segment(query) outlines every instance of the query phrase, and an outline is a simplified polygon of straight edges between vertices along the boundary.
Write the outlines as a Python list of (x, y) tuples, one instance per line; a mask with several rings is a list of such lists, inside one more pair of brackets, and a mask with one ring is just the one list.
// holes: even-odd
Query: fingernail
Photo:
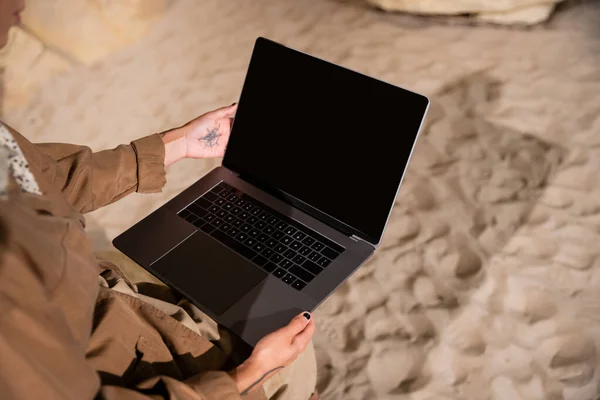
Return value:
[(302, 315), (308, 320), (310, 320), (311, 316), (308, 312), (306, 312)]

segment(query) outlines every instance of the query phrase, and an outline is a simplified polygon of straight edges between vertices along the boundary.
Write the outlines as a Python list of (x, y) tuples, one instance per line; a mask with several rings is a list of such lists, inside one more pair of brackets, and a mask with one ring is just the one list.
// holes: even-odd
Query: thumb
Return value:
[(233, 117), (233, 116), (237, 110), (237, 103), (235, 103), (229, 106), (223, 107), (222, 107), (209, 113), (210, 117), (214, 118), (215, 119), (219, 119), (229, 117)]
[(312, 317), (309, 312), (303, 312), (292, 319), (290, 323), (282, 329), (291, 337), (289, 338), (292, 339), (306, 328), (309, 322)]
[(315, 331), (315, 326), (314, 321), (311, 320), (305, 329), (293, 338), (292, 343), (293, 346), (296, 347), (297, 351), (300, 352), (304, 351), (311, 339)]

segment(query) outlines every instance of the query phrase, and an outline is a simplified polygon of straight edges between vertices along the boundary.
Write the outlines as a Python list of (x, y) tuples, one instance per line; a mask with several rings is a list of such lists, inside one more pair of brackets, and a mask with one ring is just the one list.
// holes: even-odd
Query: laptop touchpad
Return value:
[(180, 292), (185, 296), (205, 307), (217, 315), (221, 315), (268, 275), (250, 262), (205, 234), (197, 232), (191, 236), (148, 268), (166, 283)]

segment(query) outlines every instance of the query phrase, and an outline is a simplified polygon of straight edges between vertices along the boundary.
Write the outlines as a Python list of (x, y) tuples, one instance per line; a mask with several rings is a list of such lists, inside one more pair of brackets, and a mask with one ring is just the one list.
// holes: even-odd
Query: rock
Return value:
[(504, 12), (494, 12), (477, 14), (476, 18), (480, 21), (505, 25), (534, 25), (540, 23), (549, 19), (554, 9), (554, 5), (548, 5), (543, 4), (539, 5), (534, 5)]
[(397, 11), (420, 14), (443, 15), (450, 15), (473, 14), (475, 18), (487, 22), (503, 24), (520, 24), (531, 25), (547, 20), (556, 4), (563, 0), (544, 0), (540, 1), (530, 0), (509, 0), (500, 2), (491, 0), (459, 0), (455, 1), (433, 0), (366, 0), (371, 4), (388, 11)]
[(3, 114), (9, 115), (13, 109), (18, 109), (28, 103), (33, 92), (58, 74), (67, 71), (72, 68), (72, 64), (64, 58), (48, 50), (40, 41), (21, 29), (15, 28), (10, 31), (10, 37), (6, 52), (2, 57), (2, 62), (6, 67), (3, 75), (4, 85)]
[(90, 65), (117, 50), (133, 43), (143, 36), (158, 17), (164, 13), (168, 4), (168, 0), (111, 0), (97, 1), (93, 0), (81, 1), (59, 0), (29, 0), (23, 16), (23, 24), (46, 44), (52, 46), (69, 55), (85, 65)]
[(378, 392), (385, 393), (389, 393), (403, 385), (417, 379), (424, 363), (424, 356), (421, 351), (405, 342), (397, 341), (390, 341), (376, 344), (372, 355), (367, 364), (367, 373), (372, 385)]

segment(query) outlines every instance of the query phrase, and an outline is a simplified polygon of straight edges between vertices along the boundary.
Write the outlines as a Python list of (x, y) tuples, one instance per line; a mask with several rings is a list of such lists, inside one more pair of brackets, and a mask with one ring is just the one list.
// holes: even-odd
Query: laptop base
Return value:
[[(353, 240), (241, 179), (224, 167), (217, 168), (115, 239), (113, 245), (165, 283), (188, 299), (218, 323), (238, 336), (246, 343), (251, 346), (267, 334), (287, 325), (292, 318), (303, 311), (312, 311), (323, 301), (348, 277), (374, 253), (374, 247), (365, 242)], [(234, 251), (226, 247), (177, 214), (221, 182), (225, 182), (238, 190), (251, 196), (267, 206), (322, 235), (346, 249), (339, 257), (301, 291), (295, 289), (270, 273), (265, 272)], [(226, 269), (226, 274), (214, 274), (220, 268)]]

